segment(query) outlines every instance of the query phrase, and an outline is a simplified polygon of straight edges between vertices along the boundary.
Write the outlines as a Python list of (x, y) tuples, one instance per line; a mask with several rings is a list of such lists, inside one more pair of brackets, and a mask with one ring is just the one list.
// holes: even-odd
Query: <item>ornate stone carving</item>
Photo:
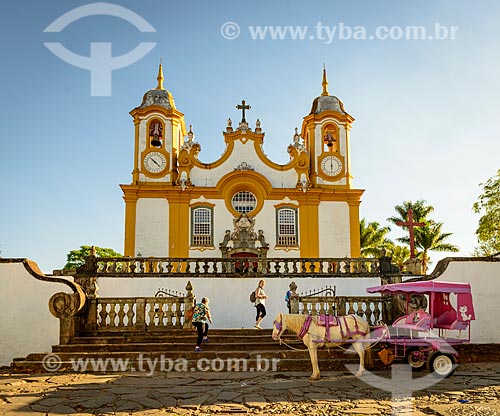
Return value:
[(235, 170), (244, 171), (254, 171), (254, 169), (252, 166), (245, 162), (241, 162), (238, 166), (236, 166)]
[(299, 155), (303, 152), (307, 152), (307, 150), (303, 144), (301, 142), (301, 138), (298, 132), (298, 128), (296, 126), (295, 131), (295, 133), (293, 137), (293, 143), (289, 146), (293, 146), (297, 151)]
[(255, 224), (255, 218), (249, 217), (245, 214), (241, 214), (238, 218), (233, 219), (234, 230), (231, 236), (233, 243), (233, 248), (254, 248), (257, 236), (253, 229)]
[[(239, 215), (241, 216), (233, 218), (234, 231), (226, 230), (223, 240), (219, 245), (219, 247), (223, 253), (224, 257), (227, 257), (230, 252), (241, 250), (257, 254), (266, 254), (269, 246), (265, 239), (264, 231), (259, 229), (258, 234), (254, 231), (255, 219), (244, 214)], [(255, 246), (258, 240), (259, 245)]]
[(219, 244), (219, 247), (222, 248), (226, 248), (231, 240), (231, 234), (230, 230), (226, 230), (225, 233), (223, 241)]
[(262, 247), (269, 247), (269, 245), (265, 240), (265, 238), (263, 230), (259, 230), (258, 233), (258, 240), (260, 243)]

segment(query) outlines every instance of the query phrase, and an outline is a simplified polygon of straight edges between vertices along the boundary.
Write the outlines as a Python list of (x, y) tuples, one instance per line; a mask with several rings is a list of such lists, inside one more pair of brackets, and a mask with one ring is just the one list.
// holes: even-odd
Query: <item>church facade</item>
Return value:
[(310, 113), (304, 117), (300, 132), (297, 128), (288, 149), (289, 162), (283, 165), (270, 161), (263, 151), (264, 135), (258, 119), (252, 128), (245, 119), (245, 112), (250, 107), (243, 101), (238, 107), (242, 112), (242, 120), (234, 125), (229, 119), (223, 136), (226, 147), (221, 157), (212, 163), (202, 163), (198, 158), (202, 146), (196, 142), (192, 128), (186, 128), (183, 114), (176, 108), (172, 94), (163, 87), (163, 70), (160, 64), (157, 87), (144, 94), (142, 104), (131, 111), (135, 126), (134, 163), (131, 184), (121, 185), (125, 202), (125, 241), (124, 254), (128, 256), (188, 258), (201, 257), (360, 257), (359, 207), (363, 191), (352, 187), (349, 134), (354, 119), (345, 111), (342, 101), (328, 93), (327, 71), (323, 71), (322, 95), (314, 99)]

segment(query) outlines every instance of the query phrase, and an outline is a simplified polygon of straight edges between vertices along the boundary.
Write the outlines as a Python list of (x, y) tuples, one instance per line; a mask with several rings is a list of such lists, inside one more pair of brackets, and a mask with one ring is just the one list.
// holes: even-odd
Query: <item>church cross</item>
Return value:
[(246, 123), (245, 114), (245, 110), (247, 110), (251, 109), (251, 105), (246, 105), (245, 99), (244, 101), (243, 99), (241, 105), (237, 105), (236, 108), (242, 110), (242, 118), (241, 122), (244, 123)]
[(412, 209), (408, 209), (408, 220), (407, 222), (399, 221), (396, 222), (396, 225), (401, 226), (407, 226), (409, 230), (410, 252), (410, 258), (415, 258), (415, 252), (414, 231), (414, 227), (419, 226), (425, 226), (426, 224), (427, 223), (419, 222), (413, 222), (413, 213)]

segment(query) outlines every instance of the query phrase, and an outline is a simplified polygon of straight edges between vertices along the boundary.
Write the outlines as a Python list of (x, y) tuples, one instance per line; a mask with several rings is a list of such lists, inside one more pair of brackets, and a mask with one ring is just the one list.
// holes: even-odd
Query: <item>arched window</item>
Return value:
[(152, 147), (162, 147), (163, 143), (163, 137), (164, 139), (163, 132), (164, 128), (163, 127), (163, 123), (157, 119), (153, 120), (149, 123), (149, 142)]
[(212, 208), (208, 207), (193, 207), (192, 210), (192, 238), (191, 245), (196, 246), (213, 246), (213, 231)]
[(338, 152), (339, 150), (338, 136), (339, 136), (338, 130), (333, 124), (329, 124), (324, 126), (322, 130), (323, 140), (323, 152)]
[(247, 191), (240, 191), (235, 194), (232, 198), (231, 203), (233, 208), (238, 212), (242, 214), (247, 214), (253, 211), (257, 204), (257, 200), (255, 196), (251, 192)]
[(277, 246), (298, 246), (297, 223), (297, 213), (296, 209), (290, 208), (281, 208), (277, 210)]

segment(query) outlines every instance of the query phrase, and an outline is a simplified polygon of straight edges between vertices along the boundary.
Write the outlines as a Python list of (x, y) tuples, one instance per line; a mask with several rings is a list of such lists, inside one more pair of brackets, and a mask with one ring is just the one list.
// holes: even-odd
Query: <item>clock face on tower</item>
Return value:
[(146, 171), (150, 173), (157, 174), (162, 172), (166, 169), (167, 165), (167, 160), (164, 154), (154, 151), (148, 153), (143, 160), (144, 167)]
[(321, 169), (324, 174), (328, 176), (333, 177), (337, 175), (341, 172), (343, 167), (341, 159), (340, 160), (337, 156), (331, 155), (326, 155), (321, 161)]

